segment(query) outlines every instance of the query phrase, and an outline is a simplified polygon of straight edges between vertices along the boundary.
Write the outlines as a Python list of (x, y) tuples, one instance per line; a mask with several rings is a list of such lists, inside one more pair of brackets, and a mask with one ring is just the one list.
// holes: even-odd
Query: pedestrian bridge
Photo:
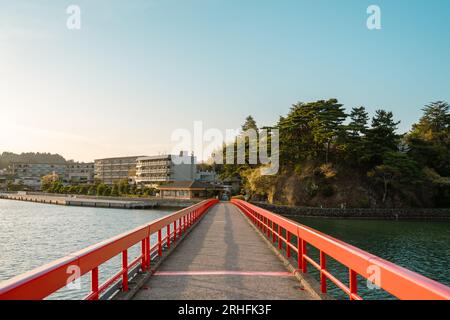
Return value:
[[(90, 273), (90, 292), (85, 298), (90, 300), (105, 299), (136, 299), (140, 300), (195, 299), (201, 300), (218, 299), (234, 300), (239, 299), (292, 299), (297, 300), (328, 299), (328, 288), (331, 282), (352, 300), (364, 299), (357, 285), (366, 278), (398, 299), (450, 299), (450, 288), (315, 230), (241, 200), (221, 202), (212, 198), (131, 231), (85, 249), (22, 275), (0, 283), (0, 299), (43, 299), (67, 285), (67, 281)], [(99, 283), (99, 266), (117, 256), (121, 256), (120, 271), (104, 283)], [(333, 259), (348, 268), (348, 277), (339, 280), (334, 269), (327, 265), (327, 259)], [(130, 247), (140, 245), (140, 256), (129, 258)], [(317, 269), (317, 280), (309, 274), (311, 268)], [(79, 272), (74, 274), (67, 271), (75, 267)], [(312, 248), (319, 254), (316, 258), (310, 252)]]

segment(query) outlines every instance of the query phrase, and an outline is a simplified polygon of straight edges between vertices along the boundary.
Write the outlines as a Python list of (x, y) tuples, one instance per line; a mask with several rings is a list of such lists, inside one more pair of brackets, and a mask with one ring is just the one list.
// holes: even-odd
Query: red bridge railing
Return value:
[[(348, 295), (351, 300), (359, 300), (363, 299), (358, 295), (357, 274), (366, 279), (372, 279), (375, 269), (378, 274), (379, 283), (376, 283), (379, 287), (400, 299), (406, 299), (413, 300), (450, 299), (450, 288), (442, 284), (380, 258), (367, 252), (315, 230), (241, 200), (233, 199), (232, 201), (273, 243), (278, 245), (278, 249), (282, 250), (284, 244), (286, 257), (291, 257), (292, 252), (296, 252), (298, 270), (307, 274), (309, 264), (316, 268), (320, 273), (320, 285), (322, 293), (327, 293), (327, 280), (331, 281)], [(332, 258), (349, 269), (349, 287), (331, 273), (327, 268), (327, 256)], [(319, 250), (320, 261), (316, 262), (308, 255), (307, 244)]]
[[(0, 300), (12, 300), (16, 299), (25, 300), (36, 300), (45, 298), (67, 285), (69, 276), (72, 281), (87, 273), (91, 272), (91, 293), (84, 299), (93, 300), (99, 299), (104, 291), (121, 281), (120, 290), (128, 292), (128, 278), (130, 270), (139, 266), (144, 271), (150, 271), (152, 255), (162, 256), (163, 247), (170, 248), (171, 244), (184, 234), (188, 228), (204, 215), (209, 208), (219, 201), (214, 199), (204, 201), (188, 208), (181, 210), (163, 218), (87, 248), (24, 274), (0, 283)], [(118, 255), (122, 255), (122, 266), (121, 271), (102, 284), (99, 284), (99, 266)], [(135, 245), (141, 243), (141, 254), (129, 263), (128, 250)], [(152, 247), (150, 237), (156, 232), (158, 239)], [(74, 266), (80, 272), (73, 274), (69, 274), (68, 270), (73, 270)], [(163, 238), (163, 229), (167, 230)]]

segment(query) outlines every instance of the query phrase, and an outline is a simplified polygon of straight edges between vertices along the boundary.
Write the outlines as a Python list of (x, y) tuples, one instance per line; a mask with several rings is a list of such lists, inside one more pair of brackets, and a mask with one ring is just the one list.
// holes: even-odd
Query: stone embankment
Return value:
[(295, 207), (278, 205), (274, 205), (262, 202), (253, 202), (253, 204), (272, 212), (287, 216), (315, 217), (320, 218), (346, 218), (367, 219), (402, 220), (412, 219), (433, 220), (450, 220), (450, 208), (440, 209), (424, 209), (416, 208), (412, 209), (402, 208), (394, 208), (390, 209), (384, 208), (326, 208), (304, 207)]

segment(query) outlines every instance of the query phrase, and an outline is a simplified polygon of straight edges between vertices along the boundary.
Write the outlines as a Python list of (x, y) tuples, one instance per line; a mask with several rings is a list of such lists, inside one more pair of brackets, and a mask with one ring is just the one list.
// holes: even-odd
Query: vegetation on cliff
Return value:
[[(266, 200), (271, 203), (307, 206), (342, 207), (450, 207), (450, 106), (445, 102), (439, 101), (431, 103), (423, 108), (423, 115), (407, 134), (398, 134), (398, 122), (394, 117), (393, 113), (385, 110), (377, 110), (371, 120), (364, 107), (355, 107), (347, 114), (343, 106), (335, 99), (306, 103), (298, 103), (293, 105), (289, 113), (280, 119), (272, 128), (279, 129), (280, 147), (279, 155), (280, 163), (279, 173), (274, 176), (261, 176), (259, 166), (246, 163), (238, 165), (228, 164), (215, 166), (222, 178), (239, 177), (243, 183), (241, 192), (255, 200)], [(248, 117), (241, 130), (258, 129), (257, 124), (252, 117)], [(247, 144), (246, 149), (247, 157), (249, 152)]]

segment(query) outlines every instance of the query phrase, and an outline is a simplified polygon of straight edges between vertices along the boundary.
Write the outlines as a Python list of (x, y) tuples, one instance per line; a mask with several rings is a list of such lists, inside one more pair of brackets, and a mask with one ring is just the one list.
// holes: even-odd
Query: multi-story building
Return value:
[(141, 157), (137, 159), (136, 174), (136, 183), (144, 185), (158, 185), (162, 183), (177, 181), (191, 181), (196, 179), (196, 157), (188, 154), (184, 152), (179, 155), (163, 155), (147, 157)]
[(122, 157), (99, 159), (95, 160), (95, 179), (100, 181), (106, 184), (111, 185), (119, 181), (126, 179), (130, 181), (136, 176), (136, 171), (137, 159), (143, 156), (130, 156), (128, 157)]
[(94, 180), (94, 163), (78, 163), (72, 162), (74, 163), (68, 163), (66, 166), (66, 180), (69, 182), (88, 183), (92, 183)]
[(16, 181), (21, 182), (25, 185), (36, 188), (40, 185), (40, 178), (46, 175), (53, 174), (58, 175), (61, 180), (66, 183), (88, 183), (93, 182), (94, 168), (94, 163), (88, 163), (70, 162), (58, 164), (44, 163), (14, 162), (8, 166), (8, 173), (14, 177)]
[(19, 179), (26, 178), (39, 178), (46, 175), (54, 173), (58, 175), (62, 179), (64, 179), (66, 174), (67, 164), (64, 163), (60, 164), (38, 163), (14, 162), (9, 165), (8, 169), (9, 173)]

